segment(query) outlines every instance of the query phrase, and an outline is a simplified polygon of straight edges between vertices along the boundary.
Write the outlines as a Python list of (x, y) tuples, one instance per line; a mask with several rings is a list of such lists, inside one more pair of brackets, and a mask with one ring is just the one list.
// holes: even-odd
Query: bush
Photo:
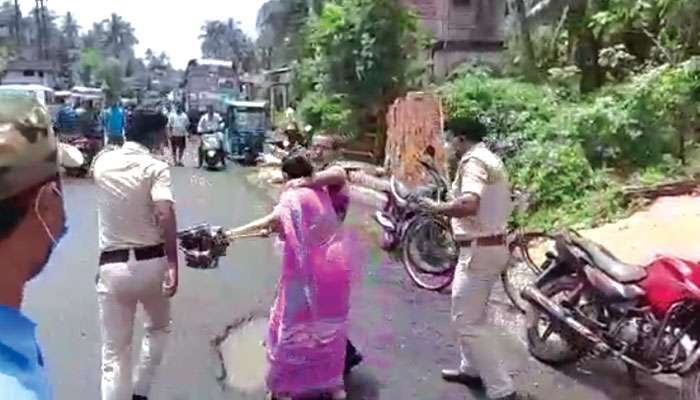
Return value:
[(339, 95), (329, 96), (320, 93), (308, 94), (299, 105), (299, 111), (305, 123), (311, 125), (315, 131), (322, 131), (328, 134), (338, 134), (345, 135), (354, 134), (354, 129), (352, 111), (344, 96)]
[(644, 183), (658, 182), (665, 175), (676, 173), (681, 169), (675, 156), (678, 152), (681, 134), (696, 128), (700, 113), (697, 101), (700, 84), (696, 70), (685, 66), (677, 67), (664, 66), (641, 75), (630, 82), (609, 87), (589, 97), (560, 96), (562, 85), (534, 85), (507, 78), (493, 78), (484, 70), (466, 70), (441, 87), (447, 118), (462, 117), (478, 118), (489, 126), (491, 143), (504, 158), (514, 186), (530, 193), (531, 203), (528, 214), (515, 216), (516, 224), (534, 227), (551, 227), (558, 224), (570, 225), (579, 222), (588, 225), (606, 221), (620, 213), (624, 208), (621, 185), (612, 178), (609, 167), (625, 174), (639, 169), (642, 173), (636, 178)]

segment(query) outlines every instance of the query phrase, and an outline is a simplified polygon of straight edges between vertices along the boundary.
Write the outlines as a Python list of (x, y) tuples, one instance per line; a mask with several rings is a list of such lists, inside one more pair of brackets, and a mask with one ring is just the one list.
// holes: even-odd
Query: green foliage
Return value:
[(211, 58), (223, 60), (229, 60), (243, 67), (244, 70), (249, 70), (254, 66), (255, 60), (254, 43), (242, 29), (239, 21), (232, 19), (225, 21), (207, 21), (201, 28), (201, 33), (199, 37), (202, 42), (201, 47), (202, 53), (205, 58)]
[(102, 58), (101, 53), (98, 49), (92, 48), (85, 48), (81, 51), (80, 64), (80, 73), (81, 79), (84, 84), (88, 85), (92, 84), (94, 76), (99, 69), (102, 63)]
[(612, 179), (608, 167), (620, 172), (642, 171), (637, 179), (643, 183), (652, 183), (679, 172), (680, 162), (677, 157), (680, 133), (694, 130), (700, 120), (700, 111), (697, 99), (700, 92), (700, 75), (689, 65), (680, 67), (664, 66), (637, 77), (629, 83), (608, 87), (594, 95), (585, 98), (560, 96), (560, 87), (525, 83), (511, 78), (494, 78), (482, 70), (470, 70), (442, 86), (440, 90), (448, 117), (477, 117), (488, 125), (495, 147), (504, 157), (514, 186), (530, 193), (530, 208), (527, 214), (516, 216), (516, 223), (536, 227), (550, 227), (557, 224), (569, 224), (576, 221), (591, 224), (607, 220), (619, 214), (624, 208), (619, 183)]
[(349, 119), (333, 123), (348, 126), (358, 124), (362, 119), (359, 115), (365, 113), (380, 114), (393, 99), (402, 94), (421, 70), (416, 65), (417, 51), (424, 42), (418, 32), (417, 18), (406, 10), (398, 0), (340, 0), (326, 3), (318, 17), (310, 19), (305, 28), (304, 37), (305, 46), (299, 61), (294, 64), (294, 89), (296, 98), (301, 99), (316, 93), (334, 107), (342, 103), (347, 104), (352, 112), (335, 113), (337, 117), (344, 115)]
[(346, 135), (356, 133), (353, 131), (354, 127), (350, 122), (352, 121), (352, 112), (350, 107), (345, 98), (341, 95), (328, 96), (318, 93), (312, 93), (305, 97), (299, 107), (299, 111), (305, 123), (310, 125), (320, 131)]
[(108, 104), (119, 100), (124, 90), (124, 71), (119, 60), (110, 57), (102, 66), (99, 72), (99, 76), (105, 90), (106, 100)]

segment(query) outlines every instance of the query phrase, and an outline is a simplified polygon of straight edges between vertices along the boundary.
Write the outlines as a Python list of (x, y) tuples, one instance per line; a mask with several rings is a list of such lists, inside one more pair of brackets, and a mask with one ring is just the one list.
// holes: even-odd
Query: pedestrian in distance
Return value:
[(126, 116), (124, 110), (119, 101), (115, 101), (105, 112), (104, 119), (105, 132), (108, 145), (121, 146), (124, 144), (124, 134), (126, 123)]
[(461, 354), (461, 364), (457, 370), (442, 370), (443, 377), (446, 381), (462, 383), (472, 387), (485, 388), (489, 398), (496, 400), (517, 400), (531, 398), (515, 391), (513, 381), (503, 364), (504, 354), (499, 354), (495, 329), (489, 325), (487, 314), (488, 301), (493, 287), (507, 266), (510, 256), (506, 241), (506, 230), (512, 208), (510, 187), (503, 161), (482, 142), (486, 135), (486, 129), (480, 122), (469, 119), (452, 120), (448, 125), (450, 143), (460, 160), (453, 186), (453, 200), (445, 203), (438, 203), (425, 197), (418, 202), (425, 208), (436, 214), (452, 218), (453, 232), (460, 248), (459, 259), (452, 288), (452, 305), (451, 316), (453, 327), (458, 334)]
[(180, 105), (176, 108), (178, 109), (169, 115), (168, 127), (169, 137), (172, 153), (173, 161), (175, 166), (184, 166), (182, 161), (189, 133), (189, 118), (185, 112), (184, 107)]
[(2, 92), (0, 96), (0, 188), (0, 266), (0, 399), (17, 400), (48, 400), (52, 398), (42, 355), (35, 333), (36, 325), (20, 311), (25, 284), (40, 274), (50, 258), (52, 252), (66, 231), (66, 224), (57, 156), (57, 141), (50, 125), (50, 119), (47, 109), (32, 95), (16, 92)]
[[(166, 137), (167, 118), (158, 111), (136, 110), (126, 137), (127, 141), (122, 148), (101, 154), (93, 163), (93, 174), (97, 188), (100, 256), (96, 288), (98, 295), (99, 318), (102, 334), (102, 371), (101, 386), (102, 400), (147, 400), (158, 367), (162, 360), (171, 325), (170, 298), (174, 296), (178, 286), (177, 227), (169, 166), (153, 156), (152, 149)], [(145, 312), (145, 336), (142, 344), (140, 360), (132, 379), (132, 365), (131, 354), (134, 316), (139, 303)]]

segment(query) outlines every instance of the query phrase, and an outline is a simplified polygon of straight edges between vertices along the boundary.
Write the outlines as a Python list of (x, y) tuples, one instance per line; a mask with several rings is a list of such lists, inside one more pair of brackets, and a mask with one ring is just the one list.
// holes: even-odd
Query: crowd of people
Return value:
[[(116, 103), (106, 114), (108, 140), (124, 139), (124, 144), (99, 155), (93, 165), (97, 196), (100, 258), (96, 287), (102, 337), (101, 396), (103, 400), (147, 400), (165, 349), (173, 318), (170, 299), (177, 293), (179, 278), (176, 213), (169, 165), (153, 155), (169, 134), (177, 164), (181, 165), (182, 145), (188, 126), (182, 109), (168, 116), (158, 111), (134, 110), (127, 125), (124, 110)], [(338, 144), (329, 136), (316, 135), (308, 150), (295, 149), (283, 159), (281, 168), (287, 184), (273, 213), (244, 226), (226, 231), (230, 240), (249, 232), (275, 233), (283, 243), (281, 275), (270, 315), (266, 346), (270, 367), (266, 377), (270, 398), (280, 400), (325, 395), (335, 400), (345, 400), (344, 375), (363, 359), (348, 338), (351, 273), (362, 262), (361, 249), (343, 224), (350, 204), (346, 170), (335, 165)], [(59, 170), (56, 163), (57, 143), (47, 111), (33, 97), (16, 94), (0, 94), (0, 124), (8, 128), (0, 131), (0, 258), (13, 261), (0, 267), (0, 399), (41, 400), (52, 398), (39, 345), (35, 341), (34, 324), (21, 311), (24, 285), (41, 272), (67, 228)], [(442, 371), (444, 379), (484, 388), (490, 399), (511, 400), (521, 399), (504, 367), (485, 314), (490, 291), (509, 259), (504, 232), (511, 209), (507, 176), (501, 160), (480, 143), (486, 132), (477, 125), (454, 121), (449, 127), (451, 145), (461, 159), (453, 188), (453, 200), (443, 204), (423, 199), (419, 202), (425, 209), (451, 218), (461, 252), (452, 293), (452, 323), (459, 336), (461, 363), (458, 369)], [(134, 369), (131, 357), (135, 311), (139, 303), (145, 311), (145, 335), (138, 363)], [(202, 118), (200, 132), (220, 123), (211, 112)]]

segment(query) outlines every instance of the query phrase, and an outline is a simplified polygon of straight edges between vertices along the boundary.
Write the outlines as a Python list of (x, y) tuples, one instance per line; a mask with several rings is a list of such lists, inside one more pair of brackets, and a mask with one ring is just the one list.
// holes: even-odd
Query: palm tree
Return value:
[(212, 58), (223, 59), (227, 58), (228, 53), (226, 50), (226, 33), (227, 35), (226, 25), (220, 21), (208, 21), (201, 28), (202, 32), (199, 37), (202, 41), (201, 49), (204, 58)]
[(205, 58), (213, 58), (233, 61), (240, 69), (249, 70), (254, 66), (255, 56), (254, 46), (252, 41), (240, 27), (240, 23), (232, 18), (225, 22), (221, 21), (209, 21), (202, 26), (202, 33), (200, 36), (202, 43), (201, 47), (202, 53)]
[(155, 61), (155, 55), (154, 51), (150, 48), (148, 48), (145, 52), (144, 58), (146, 62), (146, 65), (150, 67)]
[(96, 49), (101, 48), (102, 43), (104, 43), (105, 39), (105, 33), (103, 25), (100, 23), (93, 23), (93, 27), (87, 34), (82, 37), (82, 43), (84, 48), (92, 48)]
[(105, 52), (118, 59), (124, 56), (127, 52), (131, 51), (134, 45), (138, 44), (138, 40), (135, 36), (134, 30), (130, 23), (126, 21), (120, 16), (113, 12), (110, 19), (102, 22), (106, 27), (106, 36), (103, 43)]
[(65, 37), (67, 43), (70, 48), (78, 48), (78, 42), (79, 32), (80, 28), (73, 16), (71, 12), (68, 12), (64, 18), (62, 32)]

